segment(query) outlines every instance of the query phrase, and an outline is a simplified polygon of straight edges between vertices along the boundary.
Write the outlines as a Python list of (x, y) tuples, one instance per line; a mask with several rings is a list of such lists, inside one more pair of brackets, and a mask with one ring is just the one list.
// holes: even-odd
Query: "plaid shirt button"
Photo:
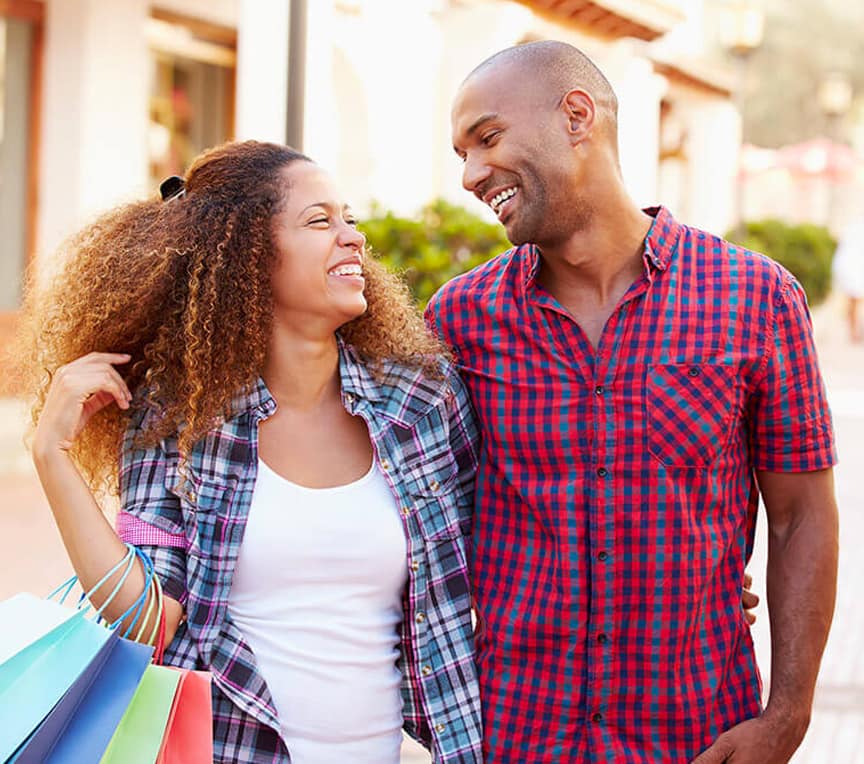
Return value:
[(416, 614), (415, 619), (418, 624), (424, 622), (426, 618), (425, 614), (421, 611)]
[(434, 480), (430, 482), (429, 486), (430, 490), (435, 491), (437, 491), (440, 487), (440, 483), (436, 480)]
[(429, 676), (432, 672), (432, 668), (428, 665), (424, 665), (421, 670), (423, 675), (425, 676)]
[(595, 712), (592, 716), (591, 719), (596, 723), (602, 722), (603, 720), (603, 714), (599, 712)]
[(391, 469), (391, 465), (389, 461), (385, 458), (380, 461), (380, 468), (385, 472), (390, 470)]
[(599, 385), (595, 387), (595, 391), (594, 391), (597, 396), (602, 396), (605, 392), (605, 388), (603, 385)]
[(419, 561), (415, 560), (412, 560), (410, 566), (412, 571), (416, 571), (415, 572), (419, 570), (420, 565)]
[(445, 724), (441, 723), (437, 723), (435, 728), (438, 733), (440, 733), (444, 732), (445, 728)]
[(597, 475), (601, 477), (605, 477), (608, 473), (606, 469), (607, 468), (601, 467), (597, 469)]
[(602, 633), (598, 635), (597, 640), (599, 644), (603, 645), (607, 644), (609, 640), (608, 636), (604, 633)]
[(600, 551), (597, 556), (598, 560), (602, 561), (606, 561), (609, 557), (609, 554), (605, 551)]

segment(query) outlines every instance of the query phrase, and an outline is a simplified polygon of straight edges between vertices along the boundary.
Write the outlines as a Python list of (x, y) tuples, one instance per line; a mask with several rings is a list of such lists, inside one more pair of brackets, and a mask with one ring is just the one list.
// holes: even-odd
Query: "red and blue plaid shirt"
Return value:
[[(418, 370), (390, 363), (375, 377), (340, 340), (340, 368), (343, 402), (349, 412), (366, 420), (378, 464), (400, 506), (407, 541), (409, 581), (403, 599), (400, 651), (404, 729), (431, 750), (436, 763), (481, 764), (480, 708), (473, 653), (473, 633), (465, 538), (470, 533), (478, 434), (466, 390), (451, 367), (445, 380), (431, 379)], [(165, 653), (166, 664), (209, 670), (213, 674), (214, 761), (283, 764), (290, 756), (279, 736), (276, 708), (250, 648), (228, 612), (228, 598), (256, 479), (258, 422), (272, 415), (277, 405), (260, 379), (256, 387), (236, 400), (233, 415), (198, 442), (189, 458), (186, 480), (181, 480), (176, 438), (146, 449), (135, 444), (152, 411), (142, 409), (127, 431), (121, 470), (121, 511), (118, 516), (118, 535), (150, 554), (167, 594), (185, 604), (187, 617)]]
[(688, 762), (725, 729), (760, 713), (760, 681), (749, 630), (740, 603), (743, 570), (752, 548), (758, 497), (753, 469), (786, 472), (820, 470), (835, 463), (832, 425), (818, 368), (805, 299), (799, 284), (775, 262), (677, 222), (662, 208), (647, 211), (656, 218), (644, 246), (644, 270), (607, 322), (596, 351), (568, 313), (537, 282), (539, 251), (528, 245), (513, 249), (447, 284), (429, 304), (428, 321), (455, 352), (479, 418), (483, 443), (477, 484), (472, 574), (482, 627), (476, 640), (487, 762)]

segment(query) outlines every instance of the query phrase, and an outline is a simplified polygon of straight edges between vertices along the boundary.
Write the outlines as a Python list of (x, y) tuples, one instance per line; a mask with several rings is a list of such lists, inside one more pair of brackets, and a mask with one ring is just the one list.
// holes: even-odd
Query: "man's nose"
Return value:
[(476, 194), (478, 189), (483, 182), (487, 180), (490, 175), (490, 168), (484, 163), (477, 160), (472, 160), (469, 156), (465, 162), (463, 170), (462, 183), (464, 188), (468, 191)]

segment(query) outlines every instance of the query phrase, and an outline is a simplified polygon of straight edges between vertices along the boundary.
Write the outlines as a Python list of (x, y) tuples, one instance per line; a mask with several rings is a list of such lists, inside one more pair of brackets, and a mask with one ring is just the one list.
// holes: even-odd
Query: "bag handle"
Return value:
[[(136, 637), (140, 637), (144, 627), (152, 611), (154, 604), (158, 607), (156, 620), (148, 644), (152, 644), (157, 634), (158, 624), (162, 617), (163, 603), (162, 590), (152, 561), (147, 554), (132, 544), (127, 543), (125, 555), (88, 591), (82, 594), (77, 605), (77, 609), (86, 612), (92, 609), (91, 597), (117, 572), (122, 570), (122, 574), (110, 593), (100, 607), (95, 610), (93, 617), (97, 622), (101, 622), (103, 612), (115, 598), (133, 569), (136, 558), (140, 560), (144, 571), (145, 583), (142, 592), (124, 613), (111, 623), (111, 628), (119, 627), (130, 615), (134, 616), (122, 637), (127, 638), (138, 621), (146, 603), (148, 605), (143, 622)], [(59, 603), (63, 605), (78, 580), (78, 576), (72, 576), (47, 595), (47, 599), (53, 599), (60, 593)], [(152, 588), (155, 597), (149, 597)]]

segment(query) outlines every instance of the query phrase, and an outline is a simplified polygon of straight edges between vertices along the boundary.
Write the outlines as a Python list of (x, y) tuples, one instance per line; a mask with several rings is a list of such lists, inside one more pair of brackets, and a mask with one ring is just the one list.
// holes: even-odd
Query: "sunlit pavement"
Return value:
[[(793, 764), (864, 764), (864, 551), (864, 346), (849, 346), (840, 319), (840, 306), (835, 302), (817, 310), (814, 317), (818, 345), (835, 420), (840, 460), (836, 473), (841, 522), (840, 573), (836, 615), (820, 675), (811, 727)], [(21, 589), (44, 594), (72, 572), (22, 442), (24, 409), (18, 401), (0, 399), (0, 559), (4, 560), (0, 577), (0, 600)], [(770, 647), (767, 610), (763, 603), (753, 633), (767, 688), (769, 683)], [(757, 592), (764, 598), (766, 549), (765, 522), (760, 516), (756, 547), (750, 567)], [(429, 762), (429, 755), (410, 741), (405, 747), (402, 764)]]

